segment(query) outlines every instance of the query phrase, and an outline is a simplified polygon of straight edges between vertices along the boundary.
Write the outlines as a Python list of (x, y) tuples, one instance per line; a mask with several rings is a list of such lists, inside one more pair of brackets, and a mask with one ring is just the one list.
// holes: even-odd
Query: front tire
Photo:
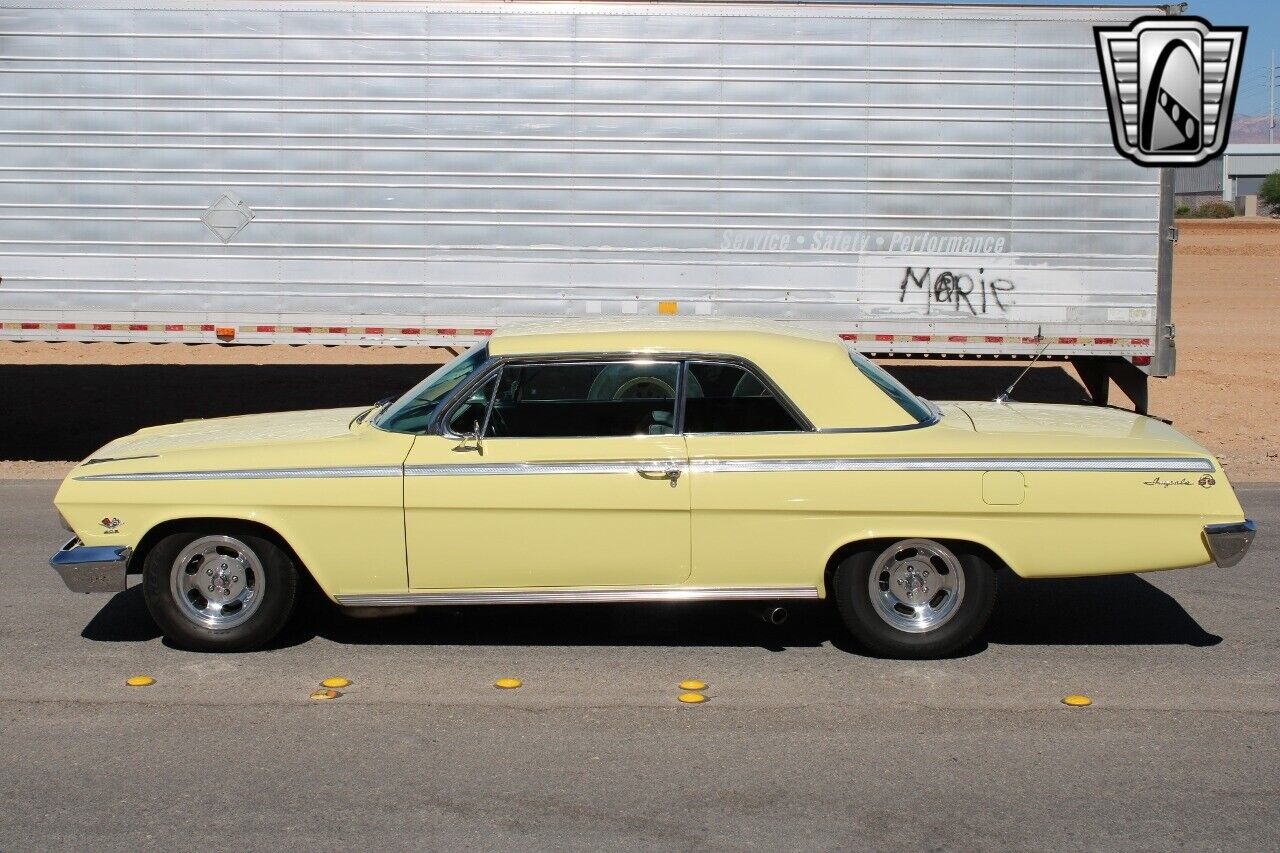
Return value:
[(195, 651), (247, 651), (268, 643), (284, 626), (293, 610), (297, 592), (297, 570), (288, 554), (274, 542), (252, 532), (229, 525), (223, 529), (192, 529), (165, 536), (147, 553), (143, 567), (143, 594), (149, 611), (165, 635), (178, 646)]
[(878, 655), (894, 658), (918, 659), (950, 656), (970, 644), (986, 624), (994, 606), (997, 582), (992, 567), (978, 553), (956, 550), (938, 541), (917, 538), (897, 541), (886, 547), (863, 550), (846, 557), (836, 568), (832, 590), (844, 624), (860, 643)]

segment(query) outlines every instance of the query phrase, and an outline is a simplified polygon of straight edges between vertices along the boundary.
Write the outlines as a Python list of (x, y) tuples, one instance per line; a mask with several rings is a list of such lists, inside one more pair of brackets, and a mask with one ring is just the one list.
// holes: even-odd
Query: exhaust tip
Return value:
[(789, 615), (789, 611), (784, 607), (778, 606), (764, 609), (761, 614), (762, 619), (767, 623), (776, 626), (780, 626), (787, 622)]

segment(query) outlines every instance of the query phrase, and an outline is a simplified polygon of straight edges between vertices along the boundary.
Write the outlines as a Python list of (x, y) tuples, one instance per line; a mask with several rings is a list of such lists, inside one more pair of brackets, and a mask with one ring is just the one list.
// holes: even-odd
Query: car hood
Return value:
[(109, 443), (93, 454), (89, 459), (100, 460), (159, 455), (174, 451), (200, 450), (239, 445), (264, 445), (329, 439), (349, 433), (352, 421), (369, 407), (361, 407), (298, 411), (197, 420), (145, 428)]

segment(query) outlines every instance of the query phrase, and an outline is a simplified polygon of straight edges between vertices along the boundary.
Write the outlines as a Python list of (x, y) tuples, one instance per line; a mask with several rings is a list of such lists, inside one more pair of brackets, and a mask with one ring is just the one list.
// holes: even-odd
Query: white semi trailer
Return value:
[(1146, 376), (1173, 372), (1171, 173), (1132, 164), (1113, 149), (1092, 27), (1170, 11), (1167, 7), (973, 6), (747, 2), (301, 2), (222, 0), (0, 0), (0, 336), (6, 339), (460, 345), (514, 319), (639, 314), (756, 315), (831, 329), (870, 353), (1070, 358), (1101, 400), (1110, 374), (1144, 407)]

